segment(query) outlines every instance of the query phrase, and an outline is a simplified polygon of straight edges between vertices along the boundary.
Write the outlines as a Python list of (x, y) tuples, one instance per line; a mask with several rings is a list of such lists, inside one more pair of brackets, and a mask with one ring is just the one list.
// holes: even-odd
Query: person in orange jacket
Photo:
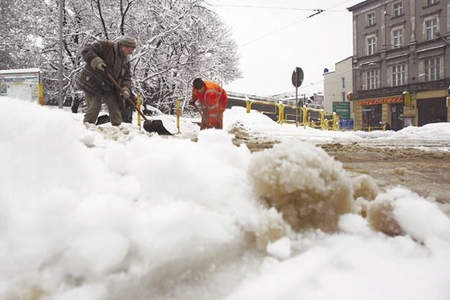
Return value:
[(199, 101), (200, 105), (202, 120), (201, 125), (201, 129), (210, 128), (223, 129), (223, 113), (226, 107), (228, 98), (226, 92), (220, 85), (216, 83), (211, 81), (203, 80), (200, 78), (196, 78), (193, 82), (193, 88), (192, 95), (191, 99), (189, 103), (194, 106), (197, 100)]

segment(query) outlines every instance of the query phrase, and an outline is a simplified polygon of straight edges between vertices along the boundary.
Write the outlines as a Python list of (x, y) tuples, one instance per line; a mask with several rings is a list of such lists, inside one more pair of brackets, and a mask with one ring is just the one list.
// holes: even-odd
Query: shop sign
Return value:
[(399, 103), (403, 103), (403, 96), (401, 95), (399, 96), (383, 97), (375, 98), (360, 100), (359, 103), (361, 105), (373, 105), (382, 104)]

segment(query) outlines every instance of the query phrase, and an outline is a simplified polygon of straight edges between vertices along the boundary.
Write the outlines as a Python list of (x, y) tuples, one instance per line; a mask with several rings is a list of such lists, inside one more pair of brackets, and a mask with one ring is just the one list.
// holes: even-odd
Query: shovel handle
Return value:
[[(118, 92), (120, 93), (122, 88), (114, 78), (110, 72), (109, 71), (105, 71), (107, 77), (115, 87)], [(146, 117), (139, 109), (137, 106), (130, 98), (126, 98), (127, 101), (135, 108), (138, 113), (145, 121), (149, 121)]]
[(191, 102), (191, 106), (192, 105), (197, 109), (201, 116), (201, 129), (205, 128), (209, 128), (213, 127), (210, 123), (208, 119), (207, 120), (207, 115), (202, 109), (197, 106), (195, 102)]

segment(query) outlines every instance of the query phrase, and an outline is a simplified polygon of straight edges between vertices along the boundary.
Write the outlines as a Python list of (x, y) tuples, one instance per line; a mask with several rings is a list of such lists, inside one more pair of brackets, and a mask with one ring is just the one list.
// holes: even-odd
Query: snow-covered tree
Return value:
[(10, 0), (0, 0), (0, 31), (1, 35), (0, 44), (0, 69), (6, 69), (28, 67), (38, 67), (40, 64), (40, 53), (42, 40), (38, 34), (42, 29), (40, 26), (38, 18), (43, 7), (41, 2)]
[(229, 82), (239, 76), (236, 46), (229, 35), (229, 31), (220, 20), (217, 14), (206, 8), (204, 0), (48, 0), (41, 1), (24, 0), (0, 0), (2, 4), (2, 34), (5, 38), (0, 48), (0, 61), (2, 69), (11, 68), (40, 67), (44, 72), (46, 96), (50, 102), (56, 102), (59, 40), (59, 5), (64, 5), (63, 36), (64, 93), (68, 99), (76, 92), (75, 79), (84, 64), (79, 53), (86, 44), (103, 39), (114, 40), (125, 34), (131, 35), (137, 38), (138, 46), (131, 60), (136, 90), (143, 95), (144, 101), (166, 111), (170, 110), (175, 99), (187, 97), (190, 92), (190, 85), (193, 79), (197, 77), (216, 80), (223, 83)]

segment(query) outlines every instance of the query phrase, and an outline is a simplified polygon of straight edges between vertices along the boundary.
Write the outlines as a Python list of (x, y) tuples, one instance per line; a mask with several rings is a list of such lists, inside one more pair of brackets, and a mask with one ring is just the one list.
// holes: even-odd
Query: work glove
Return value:
[(197, 104), (196, 104), (198, 99), (196, 98), (192, 99), (189, 101), (189, 104), (193, 106), (197, 106)]
[(195, 106), (195, 104), (198, 99), (194, 93), (193, 93), (189, 102), (189, 104)]
[(102, 58), (98, 57), (95, 57), (95, 58), (91, 60), (91, 66), (94, 70), (98, 70), (104, 72), (106, 67), (106, 65)]
[(130, 92), (128, 88), (126, 87), (124, 87), (122, 88), (120, 93), (123, 98), (125, 99), (129, 99), (130, 97)]

